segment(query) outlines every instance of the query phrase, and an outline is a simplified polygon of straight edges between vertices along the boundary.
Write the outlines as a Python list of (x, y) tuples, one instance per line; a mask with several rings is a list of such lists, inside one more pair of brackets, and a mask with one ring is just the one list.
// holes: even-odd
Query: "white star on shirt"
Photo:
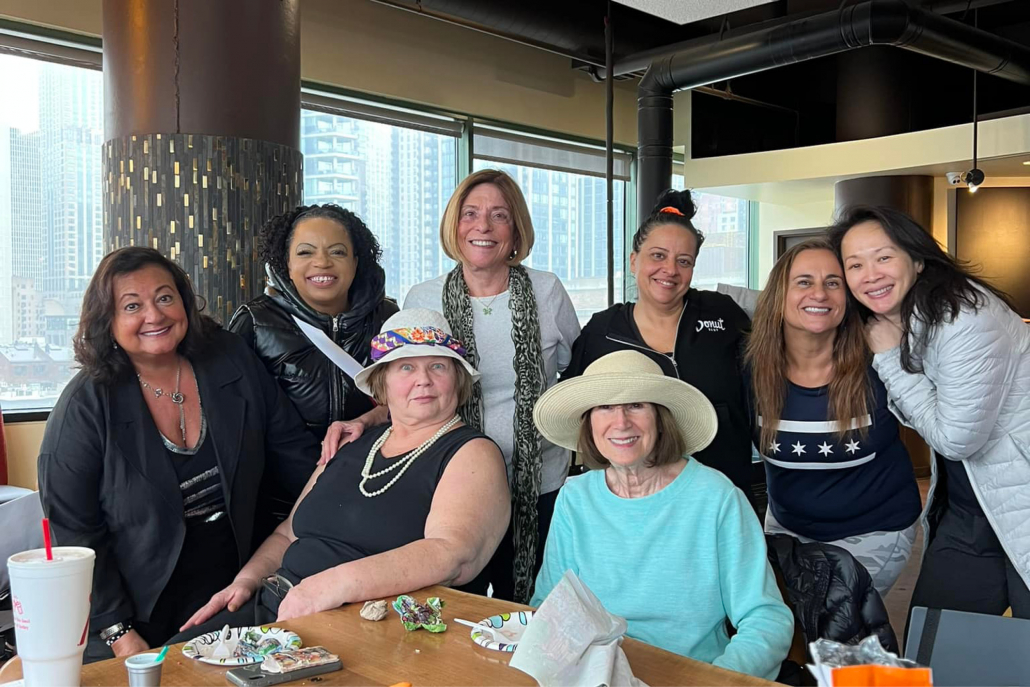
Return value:
[(824, 442), (824, 443), (819, 445), (819, 450), (820, 454), (828, 456), (832, 454), (832, 446)]
[(793, 446), (792, 452), (797, 454), (799, 456), (805, 453), (805, 446), (798, 442), (791, 446)]
[(846, 452), (851, 453), (857, 452), (859, 449), (859, 441), (852, 441), (847, 443)]
[(773, 441), (770, 446), (769, 449), (771, 453), (778, 453), (780, 450), (780, 443)]

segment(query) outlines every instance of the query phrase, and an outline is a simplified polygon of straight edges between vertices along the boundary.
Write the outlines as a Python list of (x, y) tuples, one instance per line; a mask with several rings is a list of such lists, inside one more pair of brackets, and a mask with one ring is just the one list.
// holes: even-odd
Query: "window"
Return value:
[[(697, 208), (693, 224), (706, 236), (693, 273), (692, 286), (696, 288), (714, 290), (719, 283), (748, 287), (749, 266), (748, 262), (749, 248), (749, 231), (751, 203), (746, 200), (694, 191), (692, 195)], [(683, 175), (673, 174), (673, 188), (681, 191), (685, 188)]]
[(458, 136), (462, 127), (458, 121), (378, 107), (355, 101), (305, 93), (301, 121), (301, 149), (304, 154), (304, 204), (336, 203), (355, 212), (377, 237), (383, 252), (382, 263), (386, 276), (386, 294), (402, 304), (410, 287), (444, 273), (454, 266), (439, 245), (439, 221), (457, 182)]
[[(585, 324), (593, 314), (607, 308), (607, 201), (603, 149), (476, 126), (473, 148), (476, 158), (473, 163), (473, 170), (500, 169), (510, 174), (520, 186), (527, 200), (535, 231), (535, 244), (525, 266), (554, 273), (561, 281), (568, 292), (581, 322)], [(630, 155), (620, 152), (616, 156), (616, 179), (613, 184), (614, 242), (614, 297), (616, 302), (624, 300), (625, 221)]]
[(101, 187), (102, 107), (102, 74), (97, 70), (0, 53), (0, 216), (0, 333), (0, 406), (5, 412), (50, 409), (74, 372), (70, 338), (76, 330), (83, 293), (103, 253)]

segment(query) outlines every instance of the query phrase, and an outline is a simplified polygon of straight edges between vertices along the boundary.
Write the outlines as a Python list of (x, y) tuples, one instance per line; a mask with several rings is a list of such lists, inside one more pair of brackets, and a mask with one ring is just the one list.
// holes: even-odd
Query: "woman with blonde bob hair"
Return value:
[(909, 456), (901, 440), (896, 419), (888, 409), (886, 389), (873, 370), (859, 315), (849, 302), (843, 269), (829, 242), (812, 239), (789, 249), (777, 262), (758, 301), (746, 353), (754, 411), (753, 434), (766, 466), (769, 503), (765, 524), (767, 533), (787, 533), (803, 541), (829, 542), (848, 550), (868, 570), (879, 593), (886, 596), (910, 556), (921, 505)]
[(464, 421), (497, 441), (505, 459), (512, 496), (512, 524), (491, 565), (490, 574), (495, 596), (523, 602), (528, 601), (558, 489), (566, 478), (570, 452), (541, 438), (532, 421), (533, 405), (570, 362), (572, 345), (581, 332), (573, 304), (556, 275), (522, 266), (534, 245), (533, 223), (524, 197), (515, 181), (502, 170), (480, 170), (459, 183), (446, 208), (440, 226), (440, 241), (447, 255), (459, 263), (450, 273), (411, 288), (403, 307), (429, 308), (443, 312), (456, 337), (465, 343), (468, 359), (483, 376), (460, 411)]
[[(582, 580), (610, 612), (627, 619), (628, 635), (667, 650), (732, 670), (773, 680), (790, 646), (794, 619), (780, 596), (767, 558), (764, 535), (744, 494), (724, 475), (691, 457), (711, 443), (719, 427), (715, 408), (701, 391), (683, 381), (666, 376), (660, 365), (641, 352), (625, 350), (604, 355), (589, 365), (582, 375), (559, 383), (540, 398), (533, 416), (542, 434), (557, 445), (576, 450), (604, 468), (570, 479), (559, 494), (532, 603), (539, 606), (569, 569)], [(732, 639), (727, 632), (728, 624), (736, 629)]]

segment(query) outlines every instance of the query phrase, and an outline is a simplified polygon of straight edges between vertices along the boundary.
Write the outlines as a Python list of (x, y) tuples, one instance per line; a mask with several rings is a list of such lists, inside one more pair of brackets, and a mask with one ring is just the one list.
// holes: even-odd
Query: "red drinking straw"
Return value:
[(47, 560), (49, 561), (53, 560), (50, 526), (48, 518), (42, 518), (42, 526)]

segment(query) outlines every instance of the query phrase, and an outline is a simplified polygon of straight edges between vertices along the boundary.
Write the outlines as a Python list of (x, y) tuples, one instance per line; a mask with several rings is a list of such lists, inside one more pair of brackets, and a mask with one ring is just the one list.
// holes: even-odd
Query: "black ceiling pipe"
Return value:
[(892, 45), (1024, 84), (1030, 84), (1030, 48), (959, 22), (909, 5), (903, 0), (864, 0), (829, 12), (688, 50), (656, 60), (649, 66), (638, 87), (638, 213), (647, 213), (662, 191), (671, 186), (673, 134), (672, 93), (677, 90), (689, 89), (794, 63), (872, 45)]

